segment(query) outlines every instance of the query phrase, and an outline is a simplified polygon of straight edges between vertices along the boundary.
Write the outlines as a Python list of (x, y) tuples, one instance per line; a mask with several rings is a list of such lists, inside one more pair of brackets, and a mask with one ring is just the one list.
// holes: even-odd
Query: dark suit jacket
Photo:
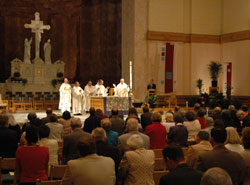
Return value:
[(124, 120), (122, 119), (117, 115), (118, 116), (113, 116), (110, 118), (111, 124), (112, 122), (112, 126), (111, 130), (116, 131), (114, 132), (118, 132), (119, 136), (122, 134), (123, 134), (124, 128)]
[(144, 130), (145, 130), (145, 129), (148, 125), (152, 124), (151, 116), (153, 115), (149, 112), (145, 112), (147, 113), (143, 113), (141, 116), (141, 124)]
[(187, 145), (188, 133), (187, 128), (183, 125), (179, 124), (181, 125), (177, 125), (170, 127), (170, 132), (169, 130), (168, 138), (169, 142), (177, 143), (178, 144), (182, 146), (182, 147), (186, 147)]
[(180, 165), (175, 168), (177, 169), (175, 169), (168, 174), (161, 177), (160, 181), (160, 185), (200, 185), (201, 178), (203, 173), (192, 168), (186, 164), (180, 164)]
[(17, 145), (19, 141), (19, 140), (17, 132), (6, 127), (0, 127), (0, 156), (4, 158), (15, 158), (16, 155)]
[(119, 151), (117, 147), (115, 147), (105, 144), (104, 142), (98, 141), (97, 143), (96, 141), (96, 146), (97, 152), (95, 152), (99, 155), (100, 155), (112, 158), (114, 160), (115, 164), (115, 168), (116, 172), (118, 171), (119, 163), (120, 163), (119, 156)]
[(147, 89), (156, 89), (156, 84), (148, 84)]
[(73, 131), (70, 135), (64, 137), (63, 153), (64, 159), (64, 164), (66, 164), (69, 160), (74, 159), (76, 159), (80, 157), (78, 153), (77, 144), (80, 138), (86, 135), (89, 135), (89, 133), (85, 132), (82, 129), (78, 128), (74, 130)]
[(45, 117), (41, 119), (42, 124), (45, 125), (47, 123), (51, 122), (49, 117)]
[(250, 114), (248, 114), (248, 115), (244, 117), (243, 122), (243, 126), (242, 124), (243, 129), (245, 127), (250, 127)]
[(247, 167), (246, 166), (242, 157), (238, 153), (230, 151), (223, 146), (225, 145), (216, 145), (213, 150), (204, 153), (199, 156), (197, 168), (198, 169), (205, 172), (208, 169), (214, 167), (219, 167), (227, 171), (231, 177), (234, 185), (237, 185), (242, 183), (245, 176)]
[(86, 132), (91, 133), (93, 129), (97, 128), (95, 127), (99, 127), (101, 126), (100, 122), (101, 124), (101, 120), (102, 118), (95, 116), (96, 115), (92, 116), (91, 115), (85, 120), (84, 124), (84, 128), (82, 129)]

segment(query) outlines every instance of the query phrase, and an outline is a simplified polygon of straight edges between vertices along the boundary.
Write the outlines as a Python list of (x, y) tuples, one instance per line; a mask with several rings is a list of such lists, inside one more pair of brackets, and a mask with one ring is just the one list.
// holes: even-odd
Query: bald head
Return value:
[(94, 129), (91, 134), (93, 139), (96, 141), (94, 142), (101, 141), (105, 142), (106, 140), (106, 132), (102, 127), (98, 127)]

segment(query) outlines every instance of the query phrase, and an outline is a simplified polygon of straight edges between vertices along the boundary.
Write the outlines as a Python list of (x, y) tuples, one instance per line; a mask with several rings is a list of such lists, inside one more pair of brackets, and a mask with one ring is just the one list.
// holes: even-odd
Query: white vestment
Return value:
[(59, 91), (60, 93), (59, 110), (60, 108), (62, 113), (67, 110), (68, 111), (70, 112), (71, 102), (71, 86), (69, 84), (63, 83), (60, 87)]
[(84, 93), (83, 89), (79, 86), (78, 87), (74, 86), (72, 92), (73, 90), (72, 95), (73, 95), (72, 100), (72, 110), (73, 114), (78, 114), (82, 112), (83, 109), (84, 111), (84, 98), (83, 93)]
[(95, 85), (96, 93), (95, 91), (96, 96), (107, 96), (107, 91), (104, 86), (105, 85), (101, 85), (97, 84)]
[(129, 88), (127, 84), (126, 83), (120, 84), (122, 83), (119, 83), (116, 88), (115, 91), (115, 95), (119, 96), (120, 97), (128, 97), (128, 93), (130, 89)]
[(85, 99), (85, 111), (89, 111), (90, 107), (90, 97), (94, 95), (95, 95), (95, 86), (90, 85), (92, 86), (86, 85), (84, 89)]

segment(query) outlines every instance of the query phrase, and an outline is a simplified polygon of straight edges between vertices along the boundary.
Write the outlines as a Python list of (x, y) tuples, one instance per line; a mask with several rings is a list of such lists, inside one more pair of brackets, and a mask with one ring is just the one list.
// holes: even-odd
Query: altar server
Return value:
[(60, 94), (59, 109), (60, 109), (62, 113), (67, 110), (68, 111), (70, 112), (71, 104), (71, 89), (72, 89), (68, 82), (68, 79), (66, 78), (64, 78), (64, 83), (61, 85), (59, 90)]
[(116, 95), (120, 97), (128, 97), (128, 93), (130, 89), (129, 88), (127, 84), (125, 83), (123, 77), (120, 81), (120, 82), (115, 89)]
[(92, 85), (92, 81), (89, 81), (87, 85), (86, 85), (84, 89), (85, 99), (85, 111), (88, 112), (90, 108), (90, 97), (95, 95), (95, 86)]
[(73, 88), (72, 96), (73, 94), (72, 101), (72, 111), (74, 115), (81, 115), (82, 111), (83, 109), (84, 111), (84, 101), (85, 103), (84, 96), (84, 92), (82, 88), (81, 89), (80, 84), (77, 80), (74, 87)]
[(107, 96), (107, 92), (109, 88), (110, 87), (106, 87), (106, 89), (103, 84), (104, 84), (104, 81), (101, 79), (99, 79), (95, 87), (96, 89), (96, 96)]

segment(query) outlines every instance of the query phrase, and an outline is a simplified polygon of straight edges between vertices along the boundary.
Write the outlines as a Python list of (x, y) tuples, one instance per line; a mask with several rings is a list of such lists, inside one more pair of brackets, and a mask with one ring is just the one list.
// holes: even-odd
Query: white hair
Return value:
[(203, 175), (201, 181), (201, 185), (233, 185), (232, 180), (229, 174), (223, 169), (218, 167), (214, 167), (207, 170)]
[(128, 132), (133, 131), (138, 131), (138, 120), (134, 118), (129, 118), (127, 122), (127, 126), (126, 127), (128, 131)]
[(98, 127), (94, 129), (91, 134), (92, 136), (93, 137), (97, 140), (104, 140), (106, 137), (106, 132), (102, 127)]
[(130, 149), (134, 149), (134, 150), (136, 149), (143, 148), (143, 140), (141, 136), (137, 134), (133, 134), (135, 135), (130, 136), (127, 141), (127, 145), (128, 145)]

